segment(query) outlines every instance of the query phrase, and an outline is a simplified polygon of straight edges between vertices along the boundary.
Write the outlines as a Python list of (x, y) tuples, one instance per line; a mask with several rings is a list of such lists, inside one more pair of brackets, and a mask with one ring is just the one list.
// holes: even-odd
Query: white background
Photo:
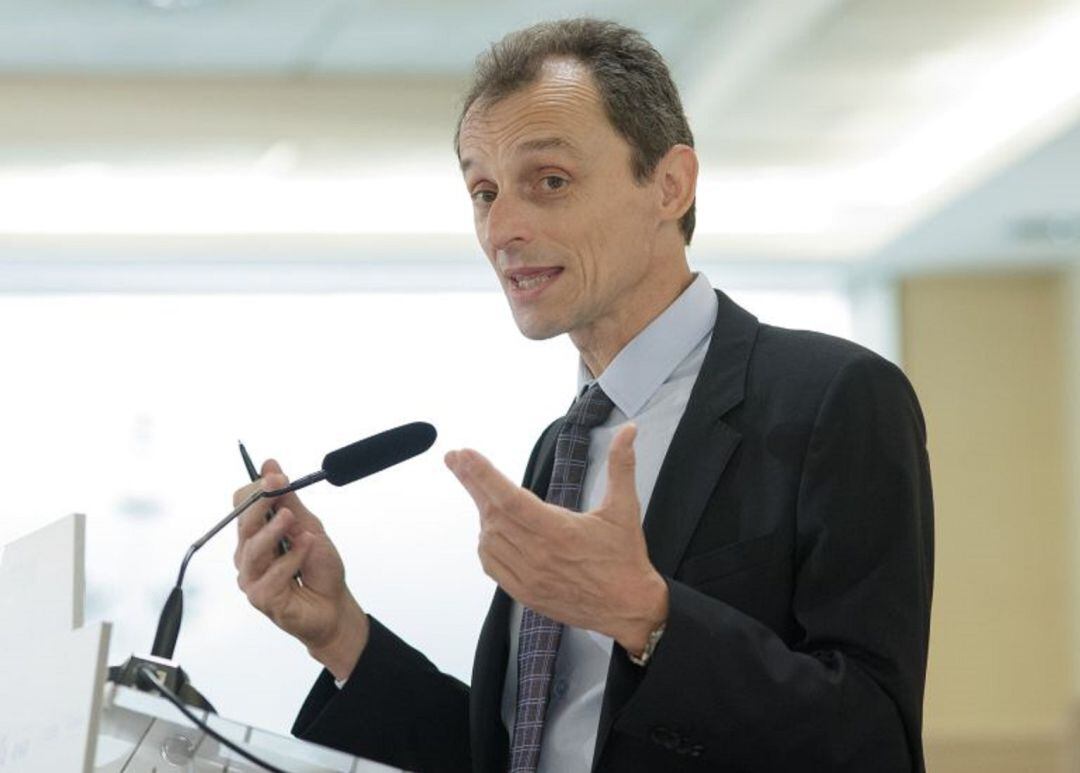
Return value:
[[(247, 481), (235, 442), (242, 439), (258, 462), (273, 454), (293, 477), (318, 469), (323, 454), (369, 434), (416, 419), (433, 422), (440, 434), (432, 451), (380, 475), (338, 490), (325, 484), (305, 491), (302, 498), (323, 520), (346, 562), (348, 580), (361, 604), (430, 656), (439, 667), (468, 682), (475, 641), (493, 589), (476, 560), (477, 518), (470, 499), (441, 462), (445, 451), (470, 445), (488, 455), (507, 475), (518, 481), (536, 436), (573, 400), (577, 355), (565, 338), (535, 343), (520, 337), (499, 292), (372, 293), (204, 295), (134, 294), (0, 295), (3, 375), (0, 379), (0, 467), (6, 485), (0, 545), (71, 511), (88, 514), (88, 617), (115, 623), (110, 663), (150, 650), (158, 614), (188, 545), (230, 510), (232, 491)], [(232, 560), (236, 532), (231, 526), (197, 554), (186, 573), (184, 622), (175, 656), (223, 716), (286, 733), (318, 667), (300, 646), (251, 609), (237, 588)], [(851, 309), (843, 291), (820, 290), (731, 293), (764, 320), (851, 336)]]

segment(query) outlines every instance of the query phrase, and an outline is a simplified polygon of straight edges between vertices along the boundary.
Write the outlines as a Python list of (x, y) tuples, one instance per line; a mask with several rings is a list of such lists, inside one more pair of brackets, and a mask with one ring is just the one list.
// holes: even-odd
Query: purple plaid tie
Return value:
[[(510, 754), (510, 773), (533, 773), (537, 768), (549, 691), (563, 628), (561, 624), (526, 607), (523, 611), (519, 637), (516, 714)], [(598, 384), (593, 384), (571, 407), (557, 436), (553, 472), (545, 501), (579, 512), (591, 429), (606, 421), (614, 405)]]

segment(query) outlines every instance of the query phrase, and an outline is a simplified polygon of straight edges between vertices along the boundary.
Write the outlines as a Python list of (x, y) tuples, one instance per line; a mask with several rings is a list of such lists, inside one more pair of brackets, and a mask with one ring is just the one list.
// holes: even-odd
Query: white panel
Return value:
[[(0, 743), (0, 773), (52, 773), (86, 771), (94, 758), (98, 722), (111, 624), (97, 623), (77, 630), (55, 635), (0, 635)], [(4, 618), (1, 624), (5, 628), (17, 627), (19, 622)]]
[(85, 589), (85, 515), (74, 513), (7, 545), (0, 554), (0, 622), (5, 624), (0, 630), (0, 639), (18, 630), (18, 636), (27, 638), (63, 634), (82, 626)]
[(84, 584), (83, 567), (85, 518), (81, 515), (70, 515), (6, 546), (0, 559), (0, 687), (0, 773), (48, 773), (85, 771), (93, 759), (110, 626), (106, 622), (72, 630), (82, 623)]

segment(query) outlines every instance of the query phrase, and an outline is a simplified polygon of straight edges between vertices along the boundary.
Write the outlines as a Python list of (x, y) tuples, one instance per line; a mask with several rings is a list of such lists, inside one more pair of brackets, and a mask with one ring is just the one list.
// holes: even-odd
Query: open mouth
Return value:
[(512, 271), (508, 275), (512, 286), (515, 290), (524, 291), (532, 290), (547, 284), (562, 272), (561, 266), (551, 268), (529, 269), (520, 269)]

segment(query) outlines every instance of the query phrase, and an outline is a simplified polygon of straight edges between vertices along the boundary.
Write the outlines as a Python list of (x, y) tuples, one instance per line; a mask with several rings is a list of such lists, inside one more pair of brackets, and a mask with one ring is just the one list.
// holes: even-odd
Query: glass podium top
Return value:
[[(94, 773), (259, 773), (264, 773), (265, 769), (247, 760), (200, 730), (166, 700), (128, 687), (107, 683), (104, 690), (95, 758)], [(398, 770), (382, 764), (348, 755), (342, 752), (262, 730), (206, 712), (193, 710), (194, 714), (207, 723), (212, 729), (250, 753), (289, 773), (374, 773)]]

